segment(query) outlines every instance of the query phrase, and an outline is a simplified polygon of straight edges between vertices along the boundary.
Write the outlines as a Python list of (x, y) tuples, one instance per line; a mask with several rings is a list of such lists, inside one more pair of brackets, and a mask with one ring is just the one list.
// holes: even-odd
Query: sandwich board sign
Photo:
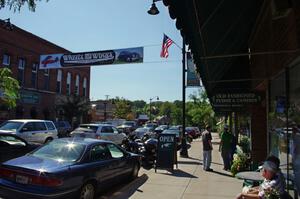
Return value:
[(174, 164), (176, 164), (178, 169), (177, 160), (177, 148), (176, 135), (174, 134), (160, 134), (158, 138), (157, 155), (157, 159), (155, 165), (155, 173), (157, 169), (157, 168), (168, 169), (174, 170), (173, 169)]

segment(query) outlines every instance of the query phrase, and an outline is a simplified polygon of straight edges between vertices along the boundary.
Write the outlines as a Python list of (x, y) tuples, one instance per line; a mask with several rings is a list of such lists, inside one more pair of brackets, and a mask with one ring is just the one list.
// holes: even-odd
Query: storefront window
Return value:
[(279, 158), (283, 169), (287, 169), (287, 139), (286, 135), (287, 131), (286, 126), (287, 125), (286, 120), (286, 101), (285, 76), (284, 72), (279, 75), (279, 76), (272, 80), (270, 85), (269, 108), (268, 122), (269, 136), (269, 153)]
[(293, 170), (295, 182), (296, 187), (297, 185), (297, 190), (299, 190), (300, 192), (300, 78), (299, 80), (300, 74), (300, 65), (298, 65), (290, 69), (290, 103), (289, 118), (291, 131), (290, 142), (290, 151)]

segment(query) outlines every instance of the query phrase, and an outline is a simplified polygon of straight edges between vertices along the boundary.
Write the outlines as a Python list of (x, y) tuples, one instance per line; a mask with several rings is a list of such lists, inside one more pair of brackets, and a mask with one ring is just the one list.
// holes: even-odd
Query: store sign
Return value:
[(143, 63), (143, 47), (137, 47), (135, 48), (131, 48), (112, 50), (99, 51), (64, 54), (49, 54), (40, 56), (40, 60), (39, 69), (53, 69), (57, 68), (83, 66), (97, 65), (116, 64)]
[(30, 104), (38, 104), (40, 99), (40, 95), (37, 93), (32, 92), (28, 91), (21, 91), (20, 96), (20, 101), (21, 103)]
[(259, 103), (261, 101), (261, 97), (259, 94), (255, 93), (248, 92), (244, 93), (241, 92), (237, 93), (233, 93), (229, 92), (227, 93), (218, 93), (214, 95), (213, 94), (212, 100), (213, 106), (216, 107), (223, 107), (238, 108), (242, 107), (246, 105)]
[(201, 86), (200, 79), (198, 75), (197, 75), (195, 63), (194, 65), (193, 60), (190, 52), (188, 52), (187, 55), (187, 87), (197, 87)]

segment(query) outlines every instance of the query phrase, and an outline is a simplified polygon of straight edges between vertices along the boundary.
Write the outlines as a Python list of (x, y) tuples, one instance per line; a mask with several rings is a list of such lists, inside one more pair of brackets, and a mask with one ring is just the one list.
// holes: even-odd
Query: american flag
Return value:
[(167, 58), (169, 54), (168, 52), (168, 48), (172, 45), (173, 41), (166, 35), (164, 34), (162, 46), (161, 53), (160, 52), (160, 57), (165, 58)]

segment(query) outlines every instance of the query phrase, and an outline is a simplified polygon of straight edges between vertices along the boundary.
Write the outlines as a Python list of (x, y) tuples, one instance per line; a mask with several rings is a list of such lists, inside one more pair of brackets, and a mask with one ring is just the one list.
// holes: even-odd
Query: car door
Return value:
[(132, 171), (132, 166), (127, 158), (127, 154), (120, 149), (117, 145), (108, 143), (110, 144), (107, 144), (107, 147), (113, 160), (114, 160), (115, 168), (116, 173), (111, 177), (117, 177), (124, 176), (128, 174)]
[(107, 144), (101, 143), (102, 144), (97, 144), (91, 147), (90, 152), (90, 156), (88, 164), (89, 169), (88, 170), (91, 174), (91, 175), (96, 177), (97, 181), (101, 184), (105, 185), (113, 183), (114, 178), (113, 180), (112, 176), (116, 175), (117, 170), (118, 166), (115, 160), (112, 158), (110, 153), (106, 145)]
[(34, 123), (32, 122), (28, 122), (26, 123), (25, 123), (19, 131), (18, 135), (22, 138), (28, 142), (32, 142), (33, 138), (32, 135), (33, 137), (32, 132), (34, 131), (35, 127)]
[(44, 122), (33, 122), (34, 126), (34, 130), (31, 132), (32, 136), (30, 137), (32, 137), (31, 141), (34, 142), (41, 143), (45, 143), (46, 139), (48, 135), (47, 127), (46, 126)]
[(52, 124), (54, 123), (50, 121), (46, 121), (45, 123), (47, 127), (48, 130), (44, 133), (48, 134), (44, 137), (46, 137), (57, 138), (58, 132), (57, 134), (57, 130), (54, 124)]

